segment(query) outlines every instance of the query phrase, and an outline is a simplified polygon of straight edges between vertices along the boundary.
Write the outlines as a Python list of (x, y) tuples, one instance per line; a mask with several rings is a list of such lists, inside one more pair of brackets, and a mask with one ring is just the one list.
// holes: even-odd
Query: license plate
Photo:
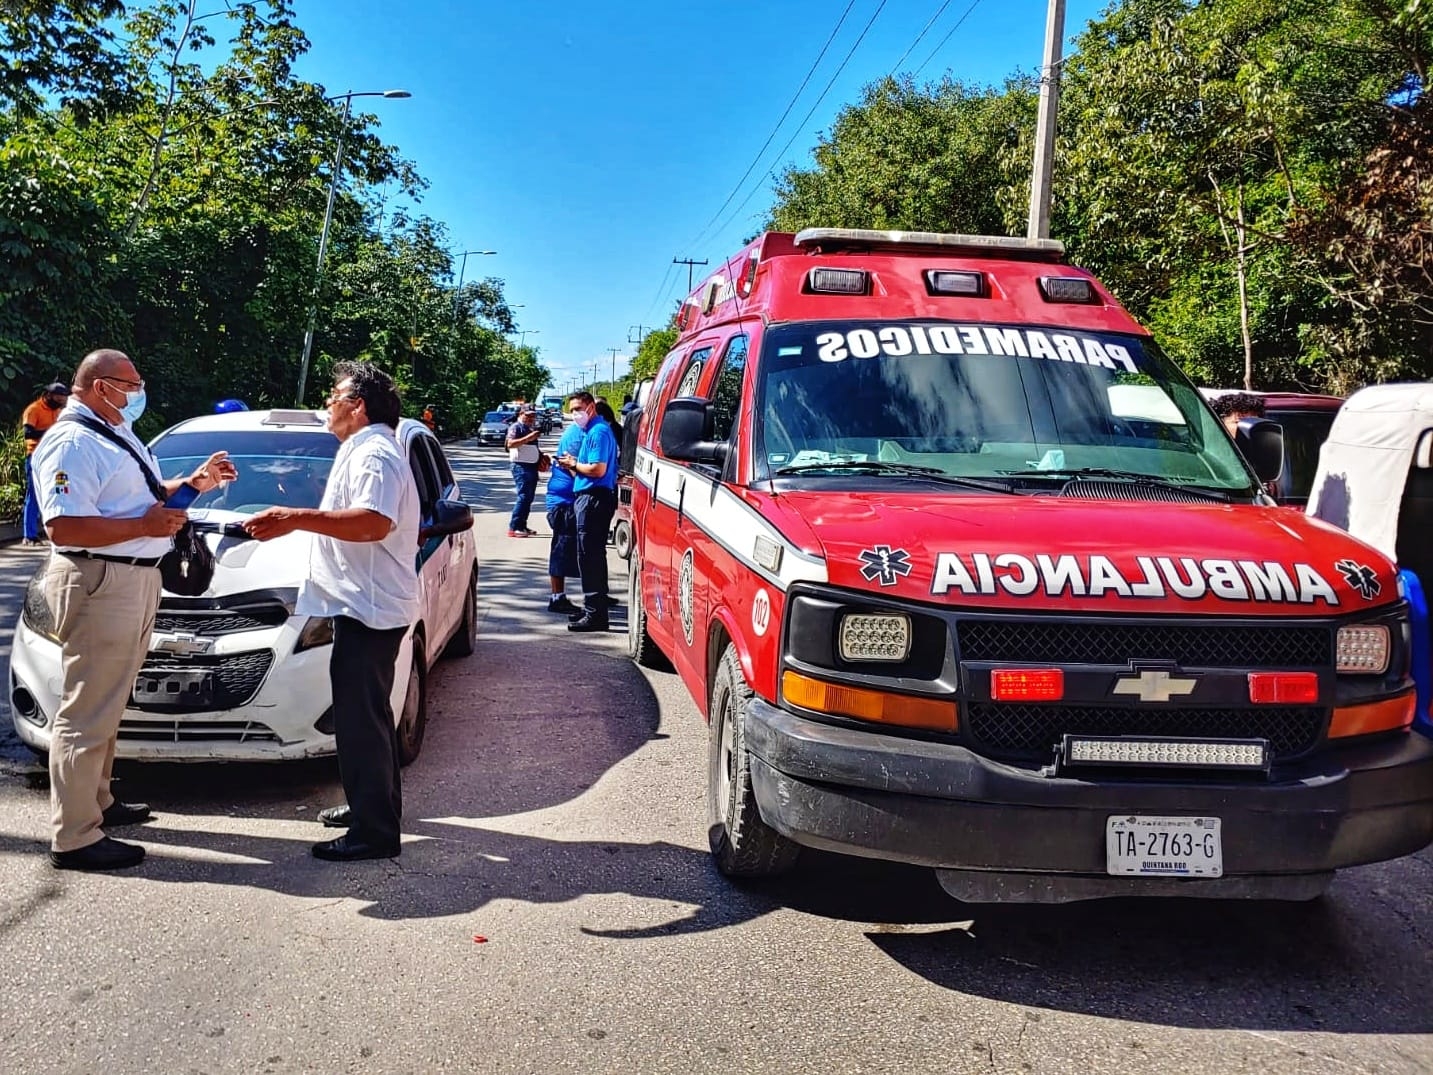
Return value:
[(1111, 875), (1217, 878), (1222, 876), (1221, 818), (1214, 817), (1127, 816), (1109, 816), (1106, 829), (1107, 873)]
[(134, 685), (131, 698), (133, 704), (149, 706), (171, 706), (189, 708), (211, 705), (213, 701), (213, 679), (211, 671), (190, 671), (162, 672), (140, 672)]

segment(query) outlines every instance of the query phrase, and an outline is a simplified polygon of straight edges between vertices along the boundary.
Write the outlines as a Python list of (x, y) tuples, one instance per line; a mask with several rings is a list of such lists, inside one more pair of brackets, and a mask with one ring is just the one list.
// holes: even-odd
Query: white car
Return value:
[[(178, 761), (293, 759), (334, 753), (329, 672), (332, 620), (295, 615), (297, 591), (309, 564), (312, 535), (300, 531), (263, 543), (248, 538), (237, 525), (246, 517), (274, 504), (317, 508), (340, 442), (325, 429), (323, 413), (273, 410), (208, 415), (183, 422), (160, 435), (150, 446), (167, 477), (189, 472), (215, 450), (227, 450), (239, 469), (238, 479), (197, 499), (188, 510), (205, 529), (218, 560), (212, 585), (200, 598), (163, 594), (148, 652), (120, 726), (117, 757)], [(400, 651), (393, 697), (402, 763), (410, 762), (419, 754), (425, 730), (427, 672), (441, 655), (470, 655), (476, 638), (477, 561), (470, 508), (464, 504), (440, 443), (422, 423), (404, 418), (396, 430), (419, 489), (423, 521), (415, 557), (422, 608)], [(40, 753), (48, 750), (51, 722), (62, 692), (60, 649), (36, 577), (27, 592), (10, 659), (10, 698), (14, 724), (21, 740)]]

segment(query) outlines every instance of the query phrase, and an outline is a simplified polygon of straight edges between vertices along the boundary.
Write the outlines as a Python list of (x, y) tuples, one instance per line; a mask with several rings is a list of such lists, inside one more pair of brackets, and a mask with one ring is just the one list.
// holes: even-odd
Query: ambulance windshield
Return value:
[(878, 482), (882, 473), (918, 473), (918, 467), (940, 475), (1008, 480), (1037, 491), (1083, 470), (1113, 472), (1207, 489), (1223, 495), (1253, 494), (1257, 484), (1228, 435), (1181, 372), (1149, 341), (1135, 336), (1044, 327), (976, 325), (932, 321), (803, 323), (773, 326), (763, 339), (755, 463), (757, 478), (838, 475), (844, 470)]

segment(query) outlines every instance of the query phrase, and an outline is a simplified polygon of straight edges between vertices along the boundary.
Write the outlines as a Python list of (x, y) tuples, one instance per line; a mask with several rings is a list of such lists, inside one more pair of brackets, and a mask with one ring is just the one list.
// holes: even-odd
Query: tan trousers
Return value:
[(52, 552), (43, 579), (43, 593), (51, 611), (62, 648), (63, 693), (52, 729), (49, 757), (52, 811), (52, 849), (59, 852), (81, 849), (102, 839), (102, 812), (114, 802), (110, 784), (119, 725), (148, 648), (161, 590), (159, 569), (88, 559), (74, 559)]

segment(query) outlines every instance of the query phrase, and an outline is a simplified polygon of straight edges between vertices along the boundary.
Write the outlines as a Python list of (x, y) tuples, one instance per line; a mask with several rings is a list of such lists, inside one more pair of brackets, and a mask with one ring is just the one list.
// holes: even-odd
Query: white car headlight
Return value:
[(1338, 628), (1336, 639), (1336, 670), (1341, 673), (1381, 674), (1388, 669), (1391, 648), (1389, 628), (1385, 625), (1351, 625)]
[(876, 661), (899, 662), (905, 660), (910, 654), (912, 634), (910, 618), (903, 614), (848, 614), (842, 618), (839, 633), (839, 650), (841, 658), (846, 661)]

